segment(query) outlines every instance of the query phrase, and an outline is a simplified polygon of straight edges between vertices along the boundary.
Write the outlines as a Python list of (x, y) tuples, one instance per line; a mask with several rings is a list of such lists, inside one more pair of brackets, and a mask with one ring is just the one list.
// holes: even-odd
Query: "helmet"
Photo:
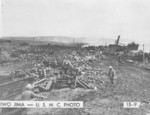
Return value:
[(26, 90), (31, 90), (33, 88), (31, 84), (27, 84), (26, 86)]
[(110, 69), (112, 69), (112, 66), (109, 66)]

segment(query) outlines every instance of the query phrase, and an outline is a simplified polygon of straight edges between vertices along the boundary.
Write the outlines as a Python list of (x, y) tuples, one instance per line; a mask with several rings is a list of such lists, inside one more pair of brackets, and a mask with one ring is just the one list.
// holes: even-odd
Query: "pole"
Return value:
[(144, 49), (144, 43), (143, 45), (143, 66), (145, 64), (145, 60)]

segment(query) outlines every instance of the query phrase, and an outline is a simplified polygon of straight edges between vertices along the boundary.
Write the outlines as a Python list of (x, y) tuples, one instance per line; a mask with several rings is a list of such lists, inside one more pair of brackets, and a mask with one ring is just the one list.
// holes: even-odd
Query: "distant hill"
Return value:
[(44, 41), (57, 42), (68, 43), (72, 43), (74, 38), (74, 42), (83, 42), (83, 38), (77, 38), (62, 36), (43, 36), (31, 37), (27, 37), (21, 36), (19, 37), (2, 37), (1, 39), (18, 40), (25, 40), (29, 41), (27, 40), (32, 41)]
[(43, 44), (49, 44), (47, 43), (51, 44), (64, 45), (76, 45), (74, 46), (81, 44), (79, 45), (83, 45), (88, 44), (83, 42), (83, 38), (75, 38), (71, 37), (59, 36), (45, 36), (31, 37), (27, 37), (21, 36), (19, 37), (2, 37), (1, 40), (12, 40), (20, 43), (21, 41), (24, 42), (29, 42), (33, 45), (36, 44), (34, 45)]
[(114, 39), (104, 38), (100, 37), (94, 38), (96, 37), (79, 37), (77, 38), (76, 36), (76, 38), (64, 36), (43, 36), (31, 37), (27, 37), (21, 36), (19, 37), (2, 37), (2, 39), (17, 40), (33, 41), (45, 41), (52, 42), (67, 43), (74, 43), (72, 42), (77, 43), (88, 43), (92, 45), (95, 45), (93, 44), (98, 45), (99, 43), (99, 45), (103, 44), (104, 45), (107, 41), (108, 45), (111, 41), (112, 44), (112, 40), (114, 43)]

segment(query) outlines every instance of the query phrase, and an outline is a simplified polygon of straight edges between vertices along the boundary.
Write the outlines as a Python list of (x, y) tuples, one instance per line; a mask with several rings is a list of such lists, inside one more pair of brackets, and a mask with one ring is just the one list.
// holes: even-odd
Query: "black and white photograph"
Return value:
[(150, 0), (0, 0), (0, 115), (150, 115)]

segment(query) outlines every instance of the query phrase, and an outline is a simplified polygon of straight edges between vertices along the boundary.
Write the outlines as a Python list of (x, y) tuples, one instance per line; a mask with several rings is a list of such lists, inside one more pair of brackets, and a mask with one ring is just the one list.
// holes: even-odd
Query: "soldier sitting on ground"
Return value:
[(32, 90), (33, 88), (34, 87), (30, 84), (28, 84), (25, 89), (25, 90), (22, 94), (22, 98), (21, 96), (22, 100), (30, 100), (34, 98), (45, 98), (43, 99), (47, 98), (47, 97), (35, 94)]

